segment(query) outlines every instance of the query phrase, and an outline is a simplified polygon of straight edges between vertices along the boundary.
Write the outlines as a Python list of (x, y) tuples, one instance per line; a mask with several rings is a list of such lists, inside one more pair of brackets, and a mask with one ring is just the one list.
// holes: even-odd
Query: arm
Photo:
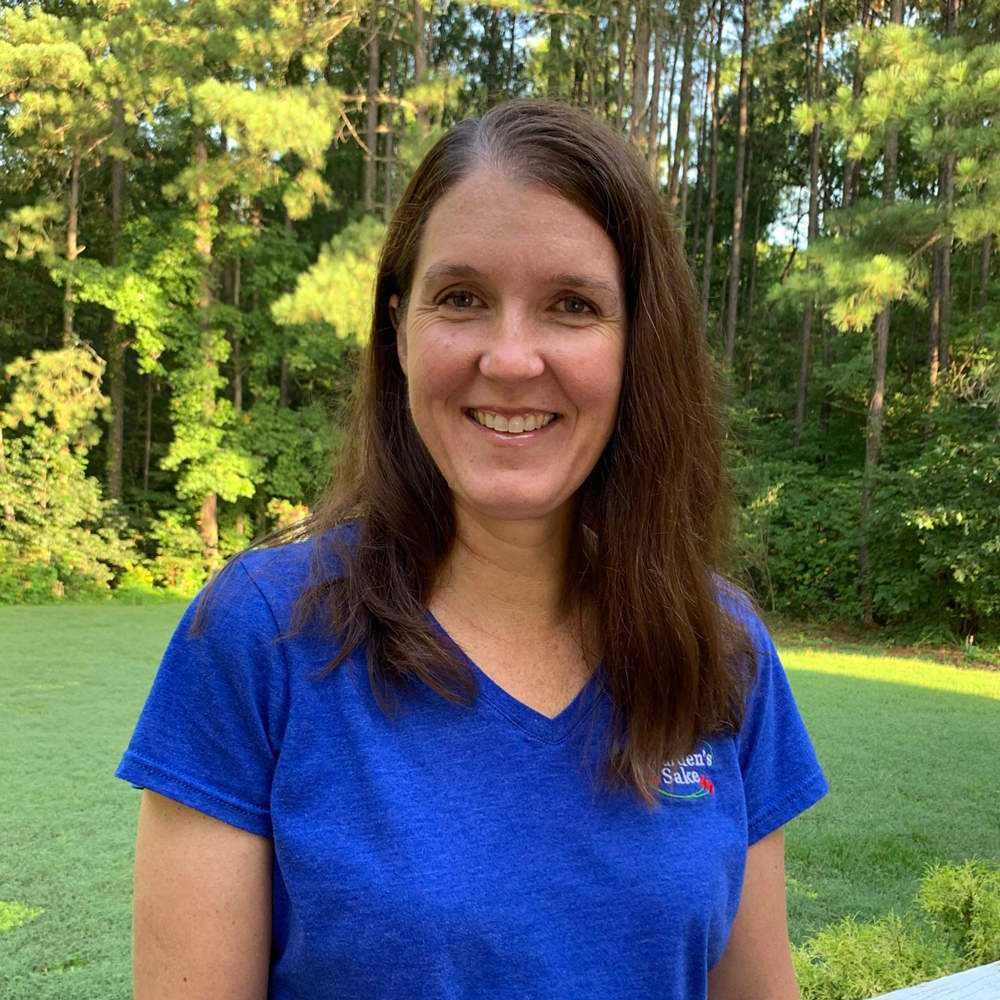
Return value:
[(133, 927), (135, 1000), (262, 1000), (267, 994), (271, 931), (271, 891), (272, 843), (266, 838), (241, 830), (148, 790), (142, 795), (136, 852)]
[(708, 1000), (800, 1000), (791, 960), (787, 927), (783, 833), (779, 828), (751, 846), (748, 851), (741, 901), (725, 951), (708, 975)]

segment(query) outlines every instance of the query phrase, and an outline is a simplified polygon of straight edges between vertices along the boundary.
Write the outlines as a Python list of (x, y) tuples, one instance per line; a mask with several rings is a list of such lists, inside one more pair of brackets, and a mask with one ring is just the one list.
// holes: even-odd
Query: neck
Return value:
[(456, 510), (456, 540), (438, 576), (431, 602), (431, 608), (445, 606), (461, 613), (466, 609), (478, 620), (486, 618), (550, 626), (565, 620), (567, 612), (566, 575), (571, 523), (569, 516), (539, 521), (491, 522), (465, 515), (464, 511)]

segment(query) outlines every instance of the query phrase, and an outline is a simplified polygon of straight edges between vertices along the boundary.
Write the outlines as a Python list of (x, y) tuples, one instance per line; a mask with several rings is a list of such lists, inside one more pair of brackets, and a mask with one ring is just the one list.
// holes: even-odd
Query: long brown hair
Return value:
[(408, 294), (426, 219), (440, 197), (471, 171), (485, 166), (554, 191), (592, 216), (607, 232), (618, 252), (624, 275), (627, 317), (624, 375), (616, 427), (599, 461), (581, 488), (567, 588), (586, 595), (595, 612), (602, 676), (615, 710), (606, 756), (610, 778), (651, 803), (662, 763), (688, 752), (701, 735), (739, 727), (753, 670), (744, 632), (720, 604), (720, 566), (726, 496), (714, 383), (698, 318), (690, 273), (669, 217), (638, 156), (623, 138), (579, 110), (548, 102), (516, 101), (495, 107), (480, 119), (461, 122), (438, 142), (419, 166), (388, 227), (377, 276), (372, 330), (361, 372), (354, 418), (334, 484), (299, 534), (330, 541), (336, 526), (356, 522), (337, 550), (344, 569), (331, 575), (314, 562), (313, 584), (297, 599), (295, 623), (321, 619), (341, 642), (331, 670), (363, 643), (373, 690), (383, 703), (407, 680), (417, 679), (451, 700), (474, 696), (475, 682), (426, 615), (431, 586), (454, 541), (455, 525), (448, 487), (418, 435), (408, 411), (406, 381), (398, 361), (389, 300)]

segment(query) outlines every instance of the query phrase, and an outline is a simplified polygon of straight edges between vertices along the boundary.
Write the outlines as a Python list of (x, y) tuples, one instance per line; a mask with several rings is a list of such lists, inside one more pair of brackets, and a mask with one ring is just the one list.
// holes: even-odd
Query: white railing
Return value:
[(952, 975), (941, 979), (881, 995), (871, 1000), (1000, 1000), (1000, 961), (991, 964)]

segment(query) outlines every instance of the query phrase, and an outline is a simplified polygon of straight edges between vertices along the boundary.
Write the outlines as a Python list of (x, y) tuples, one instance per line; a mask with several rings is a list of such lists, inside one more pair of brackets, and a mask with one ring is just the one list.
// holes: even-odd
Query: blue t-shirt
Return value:
[(216, 583), (205, 628), (191, 637), (192, 605), (170, 643), (117, 775), (273, 842), (273, 938), (269, 996), (275, 1000), (331, 998), (548, 998), (695, 1000), (706, 995), (707, 972), (722, 954), (739, 901), (747, 847), (816, 801), (827, 788), (770, 639), (758, 619), (745, 612), (758, 656), (758, 680), (740, 734), (706, 737), (686, 759), (665, 763), (653, 811), (625, 792), (607, 792), (595, 780), (611, 707), (594, 679), (563, 712), (551, 720), (517, 701), (472, 665), (481, 693), (471, 706), (454, 705), (422, 686), (412, 685), (388, 719), (372, 696), (361, 649), (331, 675), (316, 676), (335, 654), (334, 640), (306, 634), (286, 639), (292, 605), (307, 580), (310, 542), (244, 554)]

